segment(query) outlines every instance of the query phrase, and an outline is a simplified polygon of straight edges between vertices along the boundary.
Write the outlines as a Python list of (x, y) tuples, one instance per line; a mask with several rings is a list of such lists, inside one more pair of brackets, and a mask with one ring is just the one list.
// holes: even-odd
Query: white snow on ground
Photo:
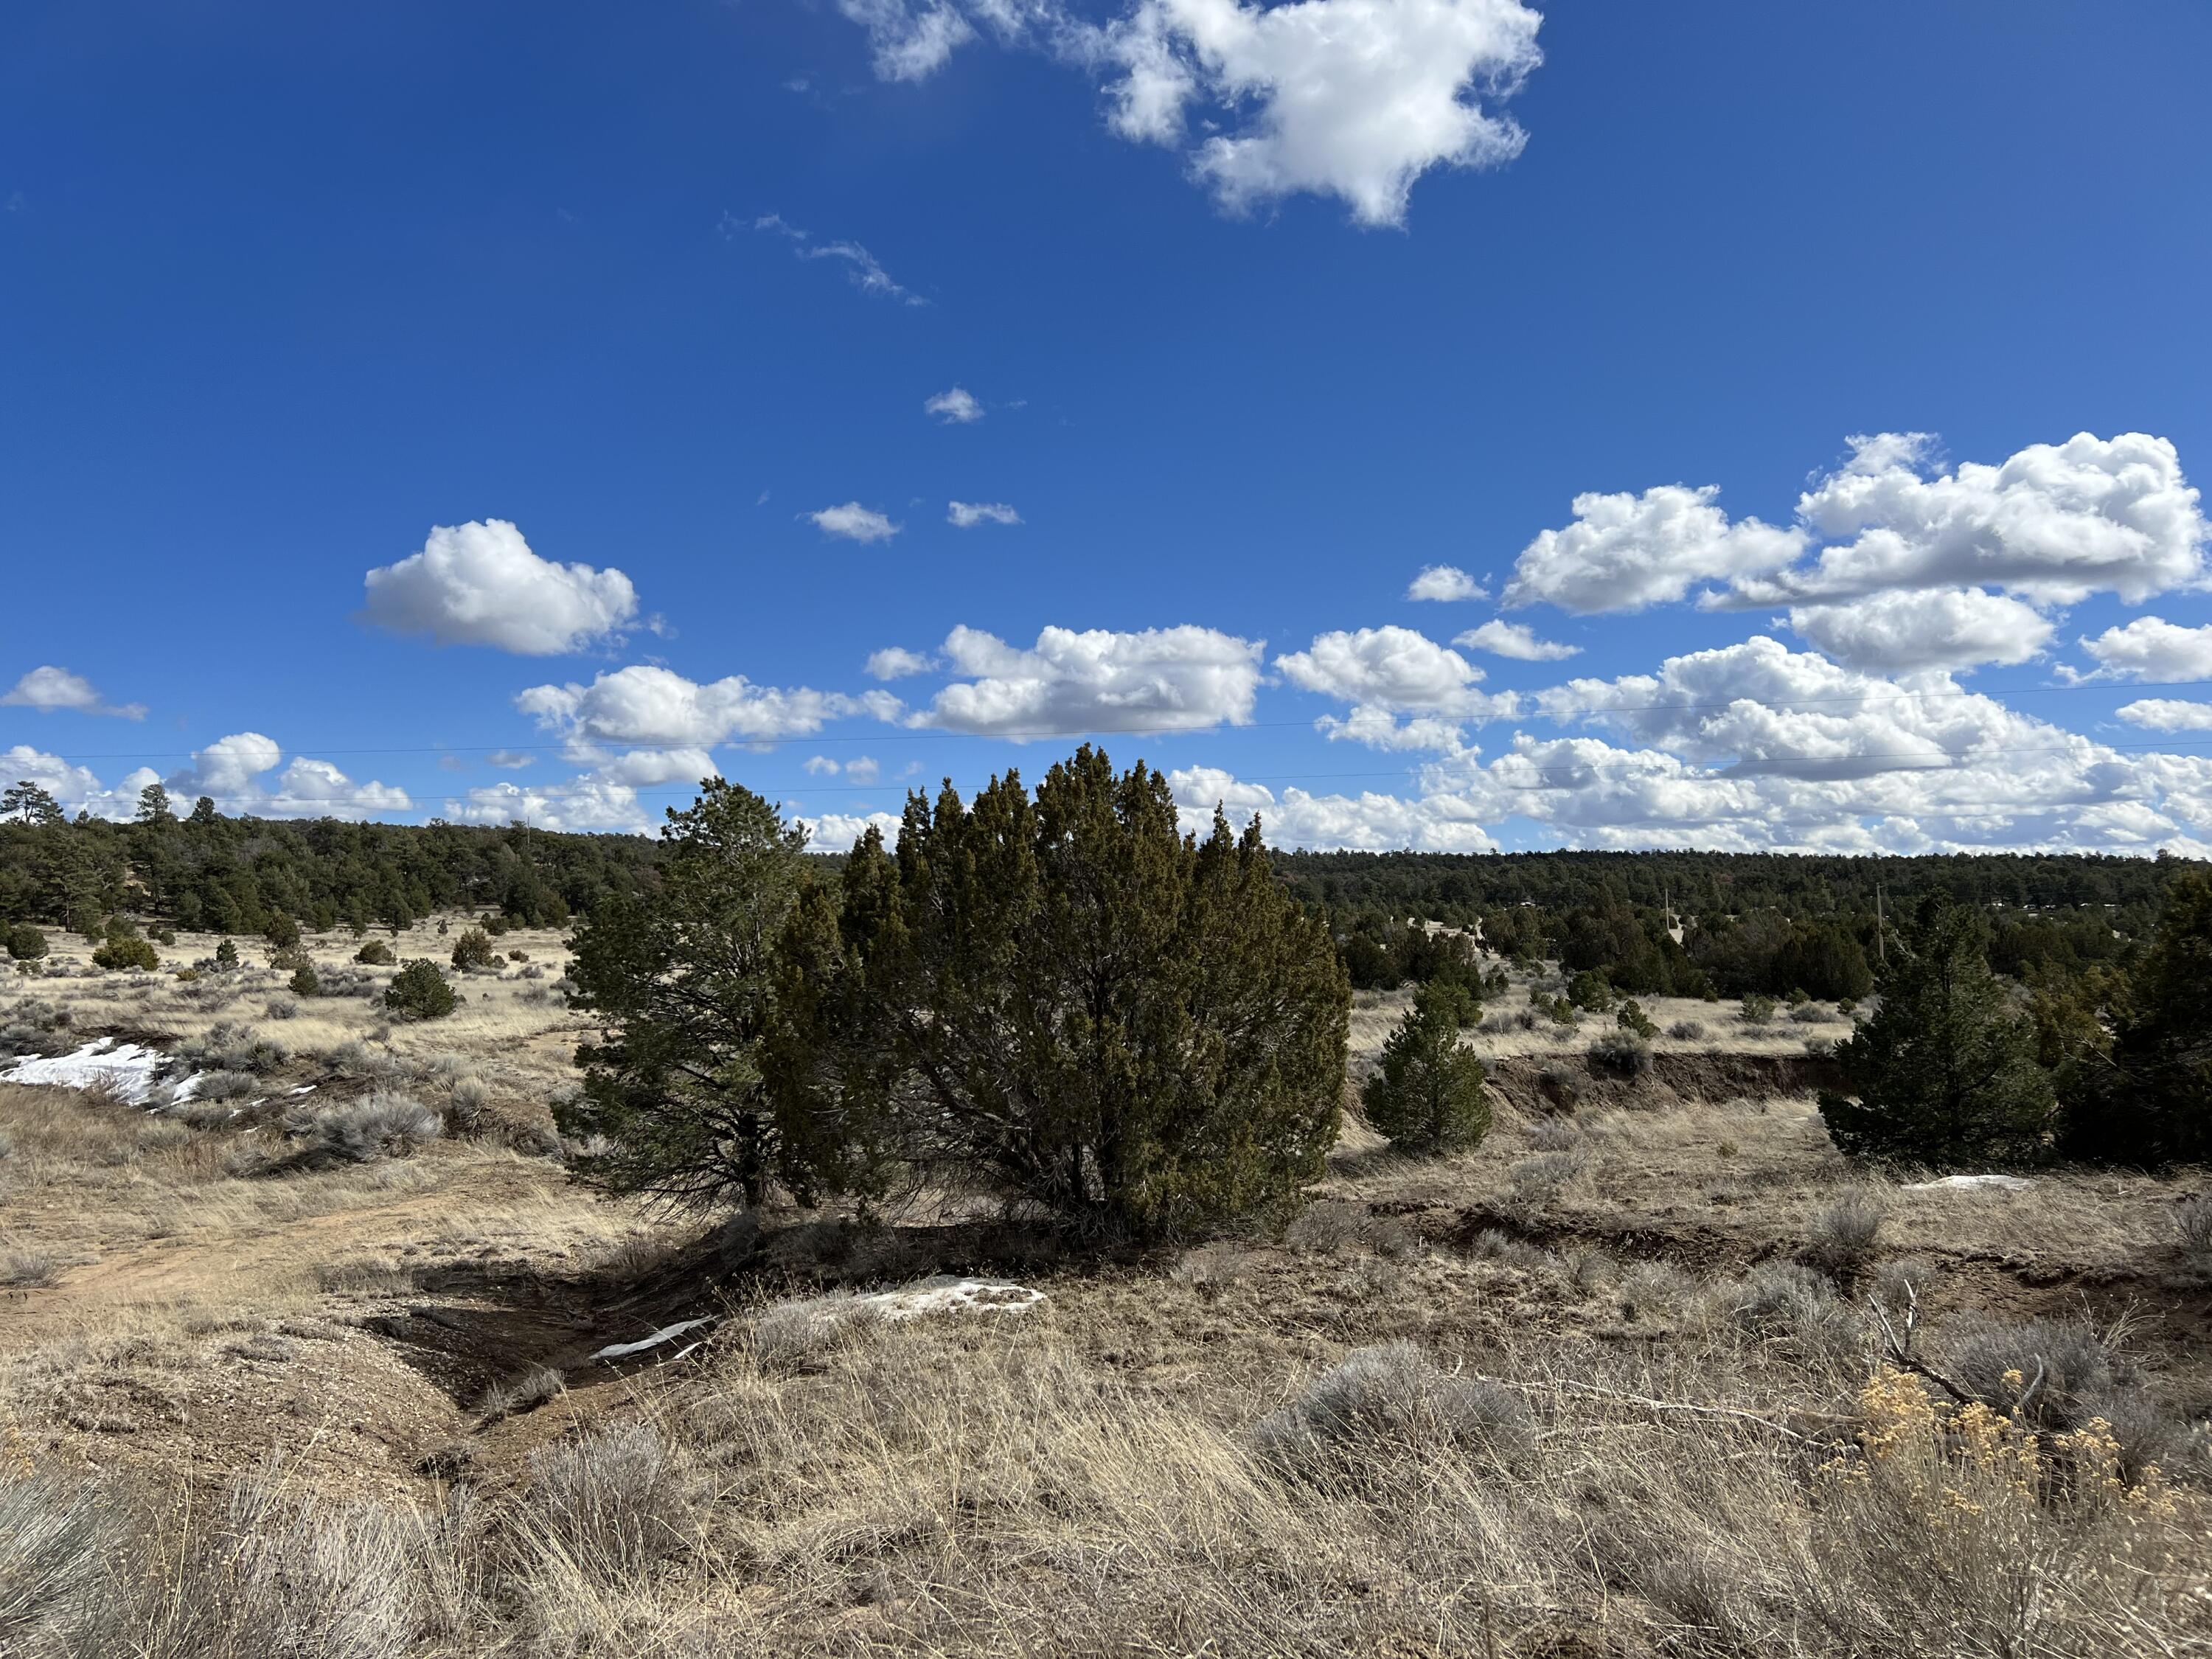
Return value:
[(1961, 1190), (2001, 1190), (2009, 1192), (2025, 1190), (2034, 1185), (2031, 1179), (1999, 1174), (1954, 1175), (1923, 1182), (1909, 1184), (1903, 1188), (1907, 1191)]
[(185, 1103), (197, 1097), (199, 1088), (208, 1074), (204, 1073), (193, 1073), (172, 1086), (168, 1103), (173, 1106)]
[(856, 1306), (873, 1308), (880, 1318), (895, 1321), (944, 1312), (1018, 1313), (1048, 1300), (1043, 1291), (1008, 1283), (940, 1275), (899, 1290), (860, 1295), (852, 1298)]
[(714, 1322), (711, 1316), (679, 1322), (663, 1328), (637, 1341), (609, 1345), (593, 1352), (590, 1357), (593, 1360), (613, 1361), (646, 1352), (693, 1330)]
[[(756, 1334), (781, 1327), (787, 1341), (796, 1334), (803, 1342), (854, 1323), (902, 1321), (931, 1315), (957, 1313), (995, 1315), (1021, 1313), (1048, 1301), (1044, 1292), (1011, 1283), (940, 1275), (896, 1290), (854, 1295), (837, 1295), (780, 1304), (763, 1310), (754, 1322)], [(611, 1344), (592, 1353), (591, 1359), (611, 1363), (642, 1353), (717, 1322), (709, 1316), (675, 1323), (634, 1342)], [(667, 1357), (671, 1361), (682, 1358), (699, 1345), (696, 1340)]]
[(17, 1060), (0, 1073), (0, 1080), (26, 1085), (58, 1085), (82, 1091), (105, 1084), (130, 1103), (144, 1105), (154, 1093), (155, 1075), (169, 1058), (151, 1048), (102, 1038), (67, 1054), (49, 1058), (31, 1057)]

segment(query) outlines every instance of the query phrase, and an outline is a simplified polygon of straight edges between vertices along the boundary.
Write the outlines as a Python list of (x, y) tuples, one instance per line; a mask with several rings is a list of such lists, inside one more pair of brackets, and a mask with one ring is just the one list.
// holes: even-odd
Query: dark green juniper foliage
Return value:
[(1049, 772), (1032, 800), (1014, 772), (993, 780), (969, 807), (948, 784), (934, 804), (909, 797), (895, 856), (872, 830), (846, 862), (841, 915), (817, 894), (793, 926), (787, 1018), (775, 1069), (792, 1124), (839, 1148), (843, 1180), (941, 1180), (1034, 1204), (1082, 1230), (1146, 1238), (1188, 1236), (1274, 1215), (1318, 1176), (1338, 1131), (1350, 990), (1327, 929), (1303, 912), (1273, 876), (1256, 818), (1240, 838), (1218, 812), (1206, 840), (1182, 836), (1166, 780), (1141, 765), (1117, 777), (1107, 756), (1088, 745)]
[(425, 958), (409, 961), (400, 969), (384, 994), (387, 1007), (403, 1017), (425, 1020), (450, 1015), (458, 1005), (455, 994), (435, 963)]
[(1913, 945), (1895, 951), (1878, 1012), (1836, 1052), (1850, 1097), (1823, 1093), (1820, 1106), (1835, 1145), (1848, 1156), (1894, 1157), (1942, 1163), (2032, 1158), (2044, 1151), (2055, 1107), (2051, 1076), (2036, 1060), (2033, 1027), (1985, 963), (1989, 925), (1976, 911), (1936, 899), (1923, 908)]
[(608, 1192), (649, 1196), (684, 1209), (758, 1204), (778, 1179), (804, 1198), (817, 1186), (809, 1160), (787, 1156), (761, 1066), (773, 1010), (775, 951), (799, 892), (805, 830), (784, 824), (771, 803), (719, 777), (708, 779), (690, 808), (669, 811), (659, 884), (599, 908), (573, 939), (576, 1005), (597, 1017), (605, 1035), (576, 1052), (586, 1078), (581, 1097), (556, 1113), (562, 1132), (580, 1139), (604, 1137), (605, 1149), (585, 1153), (572, 1165), (580, 1178)]
[(2148, 1166), (2212, 1159), (2212, 879), (2193, 872), (2172, 882), (2153, 944), (2132, 976), (2106, 981), (2105, 1013), (2112, 1026), (2108, 1040), (2094, 1018), (2084, 1023), (2089, 1037), (2061, 1058), (2057, 1073), (2066, 1106), (2065, 1151), (2093, 1161)]
[(1479, 1144), (1492, 1127), (1492, 1109), (1484, 1088), (1485, 1071), (1478, 1057), (1459, 1043), (1460, 1013), (1464, 991), (1441, 981), (1422, 989), (1382, 1048), (1378, 1072), (1362, 1087), (1362, 1105), (1370, 1125), (1402, 1151), (1426, 1153), (1468, 1149)]
[(452, 949), (451, 960), (455, 969), (463, 970), (495, 967), (498, 958), (487, 933), (480, 927), (471, 927), (460, 934)]

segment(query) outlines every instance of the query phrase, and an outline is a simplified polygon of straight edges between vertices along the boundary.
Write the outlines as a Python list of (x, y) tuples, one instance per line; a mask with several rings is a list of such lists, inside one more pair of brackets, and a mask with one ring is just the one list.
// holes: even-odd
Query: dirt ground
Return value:
[[(280, 1457), (291, 1482), (325, 1496), (435, 1504), (455, 1485), (523, 1486), (544, 1449), (629, 1422), (681, 1423), (766, 1387), (744, 1333), (793, 1297), (887, 1288), (943, 1273), (1009, 1279), (1046, 1293), (1050, 1350), (1101, 1387), (1223, 1429), (1266, 1416), (1352, 1351), (1401, 1340), (1538, 1394), (1584, 1386), (1786, 1423), (1838, 1420), (1869, 1368), (1864, 1298), (1909, 1279), (1930, 1330), (1984, 1321), (2079, 1322), (2115, 1340), (2202, 1457), (2212, 1403), (2212, 1265), (2185, 1251), (2174, 1216), (2203, 1177), (2041, 1172), (2024, 1191), (1913, 1189), (1923, 1171), (1853, 1170), (1830, 1146), (1813, 1102), (1823, 1061), (1807, 1047), (1848, 1033), (1843, 1017), (1748, 1027), (1727, 1006), (1660, 1000), (1646, 1010), (1662, 1026), (1696, 1020), (1700, 1036), (1659, 1038), (1651, 1071), (1626, 1079), (1589, 1068), (1581, 1054), (1610, 1019), (1525, 1032), (1510, 1019), (1525, 985), (1490, 1006), (1510, 1018), (1470, 1036), (1489, 1066), (1498, 1124), (1480, 1148), (1453, 1159), (1405, 1159), (1352, 1118), (1325, 1180), (1285, 1232), (1182, 1250), (1077, 1259), (1037, 1232), (969, 1217), (905, 1213), (873, 1225), (794, 1213), (737, 1228), (654, 1216), (590, 1197), (567, 1180), (547, 1115), (583, 1025), (558, 994), (562, 944), (544, 932), (498, 940), (529, 959), (463, 981), (463, 1011), (446, 1021), (388, 1026), (374, 997), (319, 998), (274, 1019), (275, 977), (249, 974), (228, 1002), (155, 975), (37, 979), (0, 993), (0, 1021), (33, 1001), (68, 1012), (67, 1041), (115, 1033), (171, 1047), (241, 1022), (289, 1051), (266, 1081), (336, 1102), (369, 1085), (331, 1060), (349, 1043), (391, 1056), (384, 1075), (435, 1107), (465, 1078), (488, 1085), (490, 1104), (475, 1122), (404, 1158), (276, 1173), (239, 1149), (270, 1127), (202, 1127), (65, 1088), (0, 1087), (0, 1446), (35, 1469), (221, 1482)], [(1826, 1212), (1848, 1198), (1880, 1210), (1879, 1237), (1808, 1328), (1746, 1322), (1747, 1285), (1815, 1261)], [(994, 1368), (1024, 1364), (1020, 1321), (920, 1321), (906, 1363)], [(702, 1316), (720, 1322), (681, 1359), (673, 1343), (611, 1363), (593, 1352)], [(1356, 1073), (1398, 1018), (1406, 998), (1362, 996), (1352, 1018)], [(810, 1646), (832, 1616), (810, 1601), (762, 1651)], [(1672, 1419), (1635, 1412), (1554, 1433), (1649, 1434)], [(793, 1410), (823, 1384), (818, 1365), (776, 1387), (775, 1408)], [(455, 925), (419, 927), (397, 954), (444, 956)], [(510, 1414), (495, 1392), (544, 1369), (554, 1378)], [(345, 964), (356, 943), (345, 935), (309, 941), (319, 963)], [(212, 956), (213, 940), (182, 939), (164, 960)]]

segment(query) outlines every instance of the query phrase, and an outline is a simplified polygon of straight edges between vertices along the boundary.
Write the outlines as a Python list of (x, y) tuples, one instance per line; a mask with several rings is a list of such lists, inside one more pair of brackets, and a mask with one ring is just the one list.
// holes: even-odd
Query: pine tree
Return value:
[(1849, 1095), (1822, 1094), (1820, 1107), (1837, 1147), (1847, 1155), (1906, 1158), (1940, 1163), (2031, 1158), (2043, 1152), (2054, 1114), (2052, 1079), (2035, 1058), (2033, 1029), (1986, 964), (1987, 925), (1976, 911), (1939, 902), (1923, 912), (1917, 942), (1890, 970), (1878, 1012), (1836, 1051)]
[(2212, 1159), (2212, 879), (2193, 872), (2172, 883), (2151, 948), (2125, 984), (2102, 984), (2113, 1030), (2106, 1042), (2094, 1018), (2075, 1019), (2084, 1030), (2059, 1066), (2067, 1109), (2063, 1146), (2069, 1155), (2094, 1161), (2141, 1166)]
[(811, 994), (789, 999), (775, 1076), (793, 1126), (830, 1126), (854, 1165), (949, 1178), (1036, 1204), (1079, 1228), (1139, 1237), (1182, 1237), (1279, 1212), (1322, 1168), (1337, 1132), (1348, 1018), (1349, 986), (1326, 927), (1307, 916), (1274, 878), (1256, 820), (1239, 837), (1218, 811), (1205, 840), (1182, 837), (1166, 779), (1141, 765), (1119, 776), (1104, 754), (1088, 746), (1049, 772), (1032, 801), (1017, 773), (994, 779), (969, 805), (948, 784), (934, 803), (909, 797), (895, 856), (871, 830), (846, 863), (836, 935), (825, 933), (826, 903), (802, 909), (793, 931)]
[(21, 779), (0, 793), (0, 820), (18, 821), (41, 827), (64, 825), (66, 817), (52, 794), (34, 781)]
[(135, 820), (141, 824), (162, 825), (172, 824), (176, 821), (166, 790), (159, 781), (147, 784), (141, 791)]
[(570, 975), (580, 988), (575, 1003), (595, 1017), (606, 1035), (576, 1052), (586, 1077), (582, 1096), (556, 1114), (562, 1131), (578, 1139), (602, 1138), (607, 1149), (580, 1157), (572, 1167), (580, 1179), (610, 1192), (643, 1194), (688, 1209), (759, 1204), (779, 1179), (802, 1193), (811, 1191), (811, 1171), (786, 1158), (761, 1060), (772, 1019), (776, 950), (799, 892), (805, 830), (784, 824), (773, 805), (743, 787), (712, 777), (690, 808), (670, 811), (663, 836), (668, 850), (657, 888), (602, 905), (575, 933)]
[(1378, 1072), (1362, 1087), (1362, 1106), (1370, 1125), (1402, 1151), (1426, 1153), (1468, 1149), (1479, 1144), (1492, 1127), (1492, 1109), (1484, 1088), (1485, 1071), (1478, 1057), (1460, 1044), (1457, 988), (1440, 981), (1438, 986), (1424, 988), (1382, 1048)]

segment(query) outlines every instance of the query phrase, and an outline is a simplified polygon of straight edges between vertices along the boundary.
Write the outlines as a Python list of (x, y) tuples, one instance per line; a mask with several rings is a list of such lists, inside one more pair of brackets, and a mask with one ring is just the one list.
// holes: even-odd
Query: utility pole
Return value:
[(1886, 928), (1884, 921), (1883, 885), (1877, 883), (1877, 939), (1878, 958), (1880, 964), (1886, 969)]

